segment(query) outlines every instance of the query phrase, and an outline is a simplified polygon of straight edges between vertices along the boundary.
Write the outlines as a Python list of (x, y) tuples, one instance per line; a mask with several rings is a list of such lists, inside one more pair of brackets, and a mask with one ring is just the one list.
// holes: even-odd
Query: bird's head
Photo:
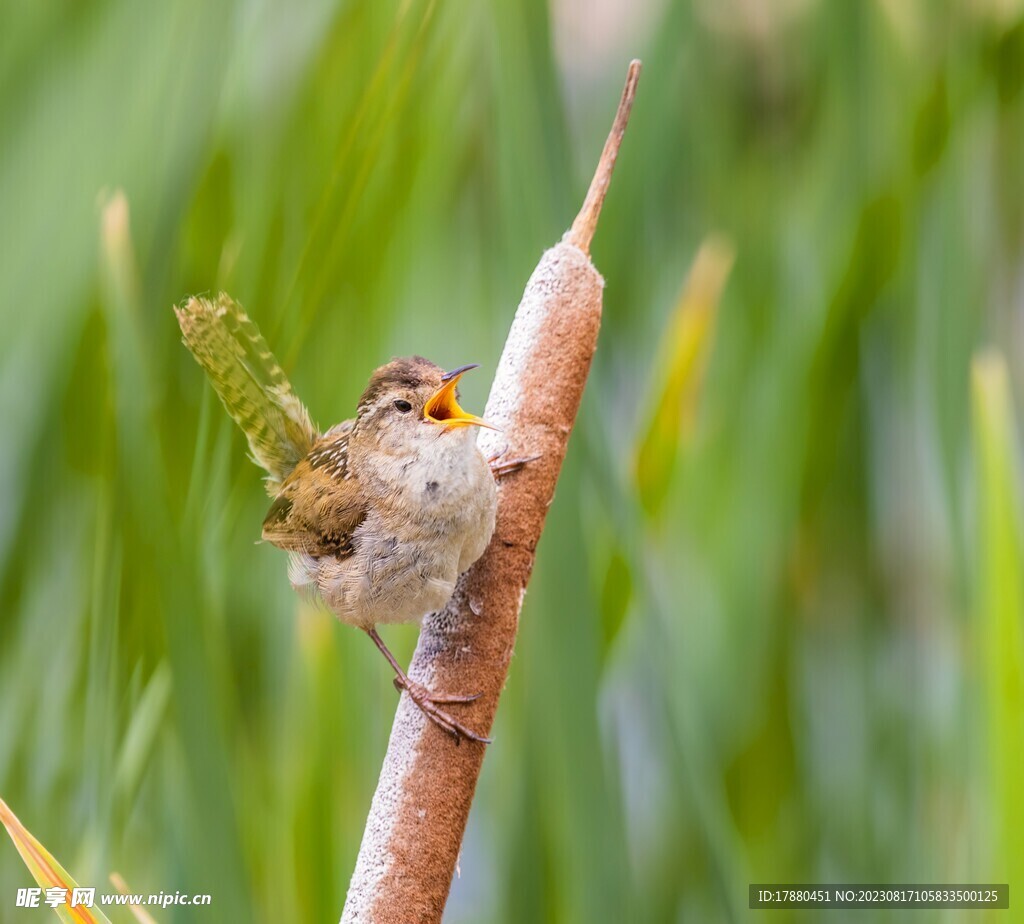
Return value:
[(420, 356), (395, 359), (375, 370), (359, 402), (356, 427), (359, 439), (391, 455), (415, 449), (438, 438), (455, 438), (472, 445), (474, 427), (496, 428), (482, 418), (464, 411), (458, 404), (458, 382), (465, 373), (477, 367), (474, 363), (447, 371)]

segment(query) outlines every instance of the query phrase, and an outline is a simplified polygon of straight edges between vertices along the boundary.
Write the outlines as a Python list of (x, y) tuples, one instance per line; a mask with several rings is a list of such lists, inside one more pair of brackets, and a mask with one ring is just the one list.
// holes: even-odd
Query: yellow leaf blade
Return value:
[(667, 492), (680, 444), (689, 438), (714, 336), (720, 299), (734, 260), (734, 251), (730, 241), (712, 235), (704, 241), (698, 251), (677, 304), (669, 321), (649, 391), (648, 405), (652, 410), (636, 451), (634, 477), (645, 509), (650, 513), (657, 513)]
[(39, 886), (43, 889), (63, 887), (66, 892), (66, 903), (53, 908), (59, 918), (69, 924), (110, 924), (109, 920), (99, 909), (82, 906), (71, 907), (72, 890), (79, 885), (24, 826), (4, 801), (0, 798), (0, 818), (23, 860)]

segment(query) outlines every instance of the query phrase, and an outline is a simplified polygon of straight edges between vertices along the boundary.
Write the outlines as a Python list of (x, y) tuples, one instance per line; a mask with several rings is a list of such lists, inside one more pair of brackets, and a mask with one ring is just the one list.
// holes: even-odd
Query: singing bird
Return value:
[(291, 585), (320, 599), (341, 621), (366, 631), (395, 671), (395, 682), (432, 721), (455, 737), (489, 743), (489, 739), (470, 730), (440, 706), (470, 702), (480, 696), (434, 692), (408, 677), (376, 630), (379, 624), (416, 622), (449, 602), (458, 576), (480, 557), (493, 535), (497, 499), (495, 478), (531, 460), (488, 461), (476, 446), (476, 428), (492, 425), (459, 407), (457, 385), (473, 364), (446, 371), (420, 356), (395, 359), (373, 371), (353, 417), (320, 434), (255, 324), (234, 301), (222, 293), (216, 300), (194, 298), (175, 310), (185, 343), (206, 374), (229, 414), (245, 433), (254, 461), (269, 473), (266, 484), (273, 501), (263, 523), (262, 538), (288, 552)]

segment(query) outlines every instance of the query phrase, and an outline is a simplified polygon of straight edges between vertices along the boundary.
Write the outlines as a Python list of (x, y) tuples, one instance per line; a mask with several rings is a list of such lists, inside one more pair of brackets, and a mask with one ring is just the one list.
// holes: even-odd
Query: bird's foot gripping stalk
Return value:
[(480, 693), (470, 694), (433, 693), (424, 685), (409, 678), (385, 644), (375, 629), (368, 629), (367, 633), (387, 659), (395, 673), (394, 684), (397, 690), (407, 692), (410, 698), (427, 717), (442, 729), (453, 736), (457, 745), (465, 738), (485, 744), (491, 743), (491, 739), (476, 733), (450, 715), (447, 711), (439, 707), (439, 703), (448, 703), (462, 704), (469, 703), (479, 698)]
[(396, 676), (393, 681), (396, 689), (407, 692), (410, 698), (427, 717), (442, 729), (453, 736), (457, 745), (464, 738), (486, 744), (491, 743), (492, 739), (474, 732), (443, 709), (437, 704), (460, 703), (469, 703), (480, 697), (480, 693), (470, 694), (433, 693), (425, 686), (404, 676)]

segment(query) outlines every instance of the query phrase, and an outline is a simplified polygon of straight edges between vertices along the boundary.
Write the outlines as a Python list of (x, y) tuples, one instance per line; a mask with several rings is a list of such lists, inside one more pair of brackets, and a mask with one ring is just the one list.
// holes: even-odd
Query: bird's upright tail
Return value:
[(290, 383), (257, 327), (240, 306), (222, 292), (215, 301), (197, 297), (191, 298), (185, 306), (174, 309), (183, 334), (183, 341), (204, 370), (227, 411), (245, 433), (254, 461), (268, 472), (267, 490), (274, 497), (282, 482), (300, 460), (307, 455), (318, 435), (307, 410), (293, 392)]

